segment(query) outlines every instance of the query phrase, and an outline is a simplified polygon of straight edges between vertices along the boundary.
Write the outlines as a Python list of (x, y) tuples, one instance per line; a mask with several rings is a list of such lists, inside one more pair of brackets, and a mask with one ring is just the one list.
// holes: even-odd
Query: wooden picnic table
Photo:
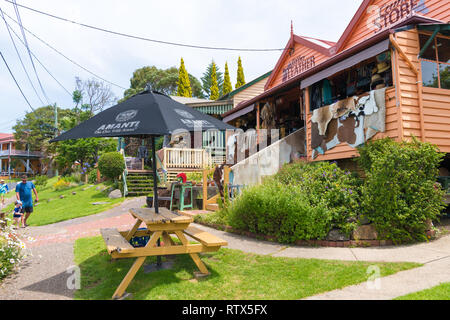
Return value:
[[(119, 299), (123, 297), (126, 289), (148, 256), (154, 256), (184, 254), (189, 254), (203, 275), (208, 275), (209, 273), (206, 267), (200, 259), (197, 253), (206, 252), (214, 252), (219, 250), (221, 246), (226, 246), (227, 242), (211, 234), (189, 225), (193, 220), (191, 217), (183, 216), (170, 211), (166, 208), (161, 207), (156, 215), (154, 208), (144, 208), (130, 209), (130, 214), (137, 219), (132, 229), (128, 231), (120, 232), (116, 229), (101, 229), (101, 233), (105, 242), (108, 252), (113, 259), (136, 258), (134, 263), (114, 293), (113, 299)], [(130, 244), (130, 240), (134, 237), (141, 237), (143, 236), (150, 236), (149, 240), (145, 246), (140, 248), (134, 247)], [(191, 244), (186, 237), (186, 235), (196, 240), (200, 244)], [(181, 244), (176, 244), (171, 237), (173, 235), (180, 239)], [(157, 240), (163, 238), (163, 246), (157, 246)], [(143, 222), (146, 226), (146, 230), (138, 229)]]

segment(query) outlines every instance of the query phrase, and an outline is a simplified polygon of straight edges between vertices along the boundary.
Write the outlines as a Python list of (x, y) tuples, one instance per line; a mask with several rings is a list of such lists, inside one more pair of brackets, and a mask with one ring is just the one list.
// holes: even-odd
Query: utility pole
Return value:
[[(55, 102), (54, 106), (55, 120), (54, 124), (55, 130), (55, 139), (58, 135), (58, 115), (57, 106)], [(55, 164), (55, 175), (58, 176), (59, 174), (57, 166)]]

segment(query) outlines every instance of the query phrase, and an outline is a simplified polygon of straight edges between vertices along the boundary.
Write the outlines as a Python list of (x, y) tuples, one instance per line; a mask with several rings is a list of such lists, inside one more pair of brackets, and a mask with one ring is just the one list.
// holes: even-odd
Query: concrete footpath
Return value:
[[(399, 247), (367, 248), (313, 248), (289, 246), (249, 238), (217, 230), (200, 225), (195, 226), (228, 241), (228, 248), (240, 250), (245, 252), (280, 257), (305, 258), (352, 261), (395, 262), (419, 262), (425, 266), (379, 279), (377, 289), (370, 289), (366, 282), (312, 297), (307, 299), (389, 299), (435, 286), (443, 282), (450, 282), (450, 235), (433, 242)], [(74, 290), (67, 285), (74, 272), (73, 244), (77, 238), (99, 235), (99, 228), (116, 228), (126, 230), (132, 227), (135, 221), (128, 212), (130, 208), (142, 207), (145, 203), (145, 197), (126, 200), (118, 206), (99, 214), (70, 220), (46, 226), (25, 228), (19, 231), (27, 246), (27, 250), (31, 253), (21, 265), (20, 271), (4, 280), (0, 287), (0, 300), (25, 300), (32, 299), (45, 300), (74, 299)]]

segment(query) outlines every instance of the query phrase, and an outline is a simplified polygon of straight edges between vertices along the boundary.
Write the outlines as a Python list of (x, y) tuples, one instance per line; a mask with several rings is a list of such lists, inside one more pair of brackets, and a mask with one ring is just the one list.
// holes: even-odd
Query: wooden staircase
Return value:
[(137, 196), (147, 196), (153, 193), (153, 176), (150, 171), (143, 171), (137, 172), (129, 171), (127, 176), (128, 196), (136, 197)]

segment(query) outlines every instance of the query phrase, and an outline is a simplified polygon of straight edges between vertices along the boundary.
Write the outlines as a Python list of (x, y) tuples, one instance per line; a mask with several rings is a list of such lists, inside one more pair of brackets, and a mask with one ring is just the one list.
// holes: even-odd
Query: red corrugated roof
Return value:
[(0, 141), (4, 143), (5, 142), (10, 142), (15, 141), (14, 136), (13, 134), (5, 133), (0, 133)]

